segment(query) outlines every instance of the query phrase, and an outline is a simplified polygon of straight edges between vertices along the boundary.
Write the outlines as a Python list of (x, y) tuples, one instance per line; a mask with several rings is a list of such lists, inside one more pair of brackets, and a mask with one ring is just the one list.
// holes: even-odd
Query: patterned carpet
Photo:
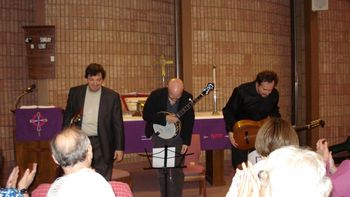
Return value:
[[(127, 164), (119, 164), (117, 167), (121, 169), (126, 169), (132, 173), (133, 191), (135, 197), (156, 197), (160, 196), (159, 187), (156, 172), (155, 170), (145, 170), (148, 166), (148, 162), (137, 162), (139, 163)], [(223, 186), (212, 186), (207, 181), (207, 197), (224, 197), (229, 187), (233, 175), (233, 171), (230, 165), (230, 161), (225, 161), (225, 170), (224, 177), (226, 184)], [(198, 183), (185, 183), (183, 195), (185, 197), (198, 197), (203, 195), (199, 195)]]

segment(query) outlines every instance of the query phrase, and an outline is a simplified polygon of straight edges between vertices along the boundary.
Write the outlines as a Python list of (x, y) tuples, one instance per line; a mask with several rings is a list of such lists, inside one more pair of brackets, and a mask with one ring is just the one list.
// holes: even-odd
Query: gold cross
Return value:
[(174, 64), (174, 61), (170, 60), (166, 60), (163, 54), (162, 53), (159, 59), (156, 63), (160, 65), (161, 67), (161, 73), (163, 86), (165, 86), (165, 82), (166, 70), (166, 65), (170, 65)]
[(161, 73), (162, 77), (165, 77), (166, 73), (166, 65), (171, 65), (175, 63), (171, 60), (166, 60), (163, 54), (162, 54), (157, 62), (161, 67)]

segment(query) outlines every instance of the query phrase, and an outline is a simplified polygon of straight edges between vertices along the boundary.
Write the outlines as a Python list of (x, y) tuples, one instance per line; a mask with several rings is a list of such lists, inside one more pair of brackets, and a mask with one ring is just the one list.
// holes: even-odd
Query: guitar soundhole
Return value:
[(245, 131), (245, 137), (244, 138), (247, 144), (249, 144), (249, 136), (248, 131)]

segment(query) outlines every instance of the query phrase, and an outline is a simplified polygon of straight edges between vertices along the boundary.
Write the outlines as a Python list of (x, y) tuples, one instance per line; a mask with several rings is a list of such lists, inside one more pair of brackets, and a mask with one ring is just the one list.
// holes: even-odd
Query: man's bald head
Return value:
[(63, 167), (72, 166), (79, 162), (83, 162), (86, 159), (89, 147), (91, 146), (88, 137), (83, 133), (79, 130), (75, 128), (66, 128), (60, 133), (51, 141), (51, 145), (52, 155), (59, 165)]
[(169, 79), (168, 88), (169, 98), (173, 101), (175, 101), (181, 97), (184, 89), (184, 85), (182, 80), (180, 79), (174, 78), (170, 80)]

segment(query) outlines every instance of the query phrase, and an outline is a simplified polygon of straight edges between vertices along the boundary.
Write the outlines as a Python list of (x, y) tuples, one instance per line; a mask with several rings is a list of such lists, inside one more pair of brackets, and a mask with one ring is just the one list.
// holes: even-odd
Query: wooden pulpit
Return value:
[(37, 173), (34, 181), (30, 188), (31, 191), (38, 185), (42, 183), (52, 183), (55, 179), (57, 175), (57, 165), (52, 161), (50, 146), (50, 140), (61, 130), (62, 120), (62, 109), (53, 107), (49, 108), (43, 108), (33, 107), (31, 108), (17, 109), (15, 113), (16, 119), (15, 153), (15, 156), (17, 164), (20, 168), (22, 174), (26, 168), (32, 168), (32, 163), (38, 163)]

